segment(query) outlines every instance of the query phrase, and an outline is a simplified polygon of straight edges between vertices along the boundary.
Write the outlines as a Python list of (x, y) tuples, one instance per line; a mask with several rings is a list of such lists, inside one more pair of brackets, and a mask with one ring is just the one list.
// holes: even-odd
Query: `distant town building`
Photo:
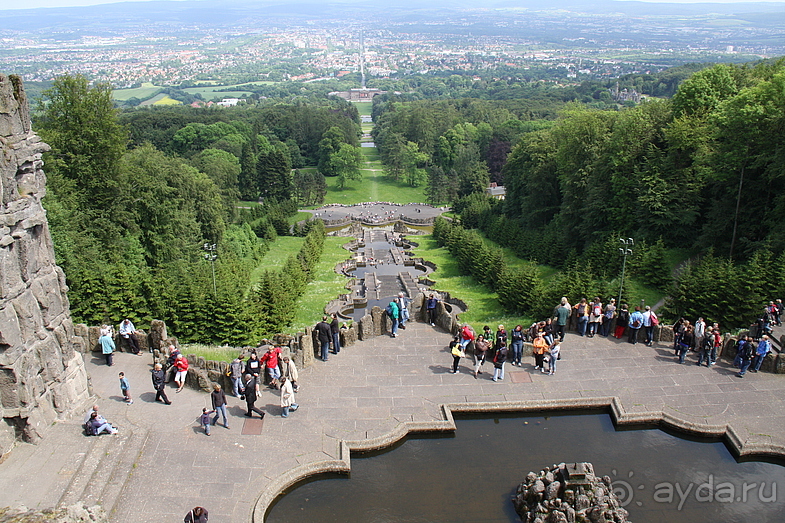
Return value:
[(625, 88), (621, 90), (619, 88), (619, 84), (617, 81), (614, 88), (610, 88), (609, 91), (613, 100), (617, 102), (622, 102), (631, 101), (637, 104), (641, 102), (644, 97), (633, 88), (629, 90)]
[(337, 96), (350, 101), (369, 101), (378, 95), (384, 94), (387, 92), (374, 88), (353, 88), (348, 91), (332, 92), (329, 95)]
[(486, 189), (486, 193), (496, 199), (501, 200), (505, 200), (506, 191), (504, 186), (499, 186), (496, 182), (492, 182), (488, 188)]
[(246, 100), (245, 99), (231, 98), (226, 98), (221, 101), (222, 102), (217, 102), (216, 106), (217, 105), (225, 107), (231, 107), (236, 106), (240, 101), (245, 102)]

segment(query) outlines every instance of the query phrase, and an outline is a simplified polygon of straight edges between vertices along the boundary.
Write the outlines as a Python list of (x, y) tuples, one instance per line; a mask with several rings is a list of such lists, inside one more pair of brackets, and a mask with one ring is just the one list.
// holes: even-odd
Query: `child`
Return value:
[(120, 387), (124, 398), (128, 405), (133, 404), (133, 400), (130, 393), (130, 386), (122, 371), (119, 374)]
[(208, 411), (207, 408), (203, 408), (202, 414), (200, 417), (200, 423), (204, 429), (206, 436), (210, 436), (211, 417), (209, 416), (215, 411)]

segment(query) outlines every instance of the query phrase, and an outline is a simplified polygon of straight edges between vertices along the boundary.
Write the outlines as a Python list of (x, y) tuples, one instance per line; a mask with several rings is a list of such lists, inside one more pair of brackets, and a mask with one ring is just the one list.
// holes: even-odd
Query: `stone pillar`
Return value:
[(84, 347), (83, 338), (76, 335), (71, 319), (64, 272), (55, 264), (54, 251), (46, 217), (41, 201), (45, 194), (45, 176), (43, 170), (42, 154), (50, 149), (32, 130), (26, 97), (20, 77), (0, 75), (0, 412), (6, 423), (0, 425), (0, 453), (7, 453), (17, 438), (32, 442), (37, 441), (54, 421), (82, 408), (90, 395), (82, 354), (75, 349)]

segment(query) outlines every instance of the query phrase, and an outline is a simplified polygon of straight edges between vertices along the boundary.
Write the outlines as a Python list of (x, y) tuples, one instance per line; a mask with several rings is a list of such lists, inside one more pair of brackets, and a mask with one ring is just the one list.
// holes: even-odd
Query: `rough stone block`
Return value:
[(386, 333), (390, 334), (390, 326), (388, 326), (387, 320), (389, 320), (384, 310), (377, 306), (374, 306), (371, 310), (372, 325), (373, 331), (373, 336), (379, 336)]
[(358, 336), (361, 341), (368, 340), (376, 336), (372, 317), (370, 314), (366, 314), (359, 320), (358, 325)]

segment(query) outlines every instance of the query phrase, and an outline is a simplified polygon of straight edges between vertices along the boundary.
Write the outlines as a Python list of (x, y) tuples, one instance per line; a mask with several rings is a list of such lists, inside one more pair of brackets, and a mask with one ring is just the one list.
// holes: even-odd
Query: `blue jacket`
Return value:
[(99, 342), (101, 345), (103, 354), (109, 354), (113, 353), (115, 349), (115, 345), (112, 339), (108, 335), (104, 335), (99, 338)]
[(636, 311), (631, 314), (631, 315), (629, 319), (629, 323), (628, 323), (630, 328), (636, 328), (632, 326), (636, 320), (640, 323), (638, 328), (642, 327), (644, 323), (644, 319), (643, 315), (640, 311)]

